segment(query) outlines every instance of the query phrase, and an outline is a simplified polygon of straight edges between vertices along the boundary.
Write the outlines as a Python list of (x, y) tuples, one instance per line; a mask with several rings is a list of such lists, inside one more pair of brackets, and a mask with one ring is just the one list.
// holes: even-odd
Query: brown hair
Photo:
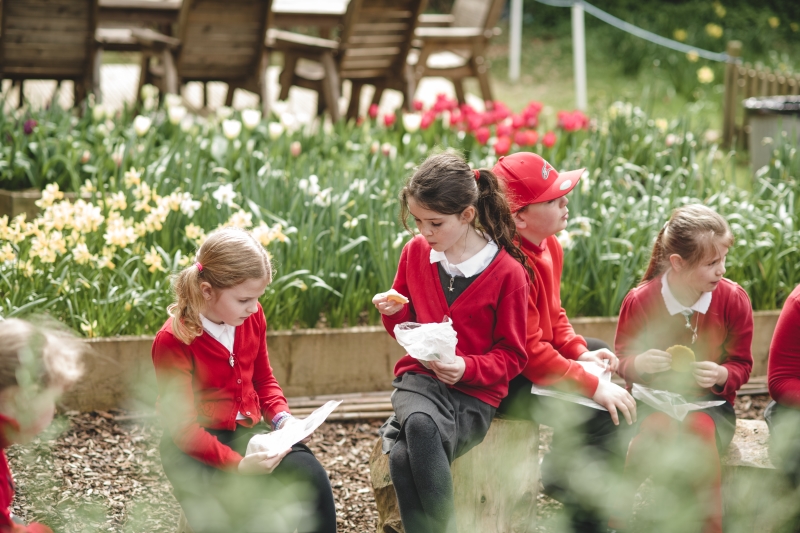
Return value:
[(673, 210), (670, 219), (662, 228), (656, 238), (648, 268), (640, 283), (648, 282), (666, 271), (670, 263), (669, 259), (671, 255), (677, 254), (690, 266), (696, 265), (709, 255), (715, 251), (718, 246), (731, 247), (735, 241), (729, 226), (723, 217), (708, 207), (698, 204), (691, 204)]
[(34, 392), (39, 389), (52, 386), (66, 389), (77, 381), (83, 373), (81, 361), (83, 354), (89, 351), (87, 345), (55, 322), (38, 316), (36, 323), (44, 322), (45, 326), (36, 326), (25, 320), (13, 318), (0, 321), (0, 390), (13, 386), (25, 387)]
[(172, 327), (174, 336), (186, 344), (190, 344), (202, 331), (200, 312), (205, 303), (200, 286), (202, 282), (208, 282), (212, 288), (219, 290), (236, 286), (250, 279), (266, 279), (269, 284), (272, 280), (272, 267), (266, 250), (249, 232), (234, 228), (222, 228), (210, 234), (196, 253), (194, 264), (182, 270), (174, 279), (175, 302), (166, 309), (172, 318)]
[(401, 206), (400, 216), (402, 225), (410, 232), (414, 233), (408, 225), (408, 197), (414, 198), (424, 208), (446, 215), (454, 214), (459, 215), (469, 206), (474, 206), (478, 213), (472, 224), (485, 233), (495, 241), (500, 248), (504, 249), (525, 268), (531, 278), (533, 274), (522, 251), (514, 243), (516, 228), (509, 205), (500, 187), (497, 177), (488, 169), (473, 170), (460, 155), (450, 152), (445, 152), (429, 156), (408, 180), (400, 194)]

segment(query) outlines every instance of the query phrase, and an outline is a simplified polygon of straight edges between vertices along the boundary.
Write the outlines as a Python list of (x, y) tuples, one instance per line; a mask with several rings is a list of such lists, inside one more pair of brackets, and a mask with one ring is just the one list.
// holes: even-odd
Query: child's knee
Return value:
[(714, 420), (706, 413), (695, 412), (689, 414), (685, 420), (685, 427), (693, 434), (700, 438), (704, 441), (714, 443), (716, 442), (716, 428)]
[(412, 413), (406, 420), (404, 424), (404, 431), (407, 439), (431, 439), (438, 438), (438, 429), (436, 424), (430, 416), (424, 413)]

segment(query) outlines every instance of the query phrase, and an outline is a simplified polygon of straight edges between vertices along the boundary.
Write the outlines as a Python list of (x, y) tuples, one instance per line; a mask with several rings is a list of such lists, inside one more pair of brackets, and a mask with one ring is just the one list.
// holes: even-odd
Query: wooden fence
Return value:
[(732, 41), (727, 44), (726, 50), (731, 59), (726, 65), (723, 113), (723, 146), (731, 147), (735, 141), (739, 148), (746, 148), (749, 131), (748, 116), (744, 109), (742, 102), (747, 98), (759, 96), (800, 95), (800, 73), (773, 72), (768, 68), (756, 68), (748, 63), (742, 64), (740, 60), (742, 46), (740, 41)]

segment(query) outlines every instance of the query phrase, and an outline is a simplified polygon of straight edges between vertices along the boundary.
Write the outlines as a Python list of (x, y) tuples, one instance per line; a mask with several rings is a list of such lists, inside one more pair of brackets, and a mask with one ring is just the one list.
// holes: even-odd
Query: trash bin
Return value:
[(751, 159), (751, 167), (753, 172), (770, 163), (771, 155), (774, 148), (774, 143), (784, 132), (791, 138), (800, 140), (800, 95), (786, 96), (754, 97), (744, 100), (744, 106), (749, 119), (750, 130), (749, 135), (749, 148)]

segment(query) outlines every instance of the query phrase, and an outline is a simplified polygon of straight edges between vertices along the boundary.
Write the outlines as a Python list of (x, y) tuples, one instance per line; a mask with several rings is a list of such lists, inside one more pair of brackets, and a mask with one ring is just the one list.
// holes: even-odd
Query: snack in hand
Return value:
[(671, 369), (677, 372), (689, 372), (691, 369), (691, 365), (696, 360), (694, 352), (688, 347), (681, 345), (676, 345), (667, 349), (666, 352), (672, 355)]
[(390, 289), (389, 291), (385, 293), (385, 297), (389, 300), (402, 304), (409, 304), (409, 299), (398, 292), (394, 289)]

